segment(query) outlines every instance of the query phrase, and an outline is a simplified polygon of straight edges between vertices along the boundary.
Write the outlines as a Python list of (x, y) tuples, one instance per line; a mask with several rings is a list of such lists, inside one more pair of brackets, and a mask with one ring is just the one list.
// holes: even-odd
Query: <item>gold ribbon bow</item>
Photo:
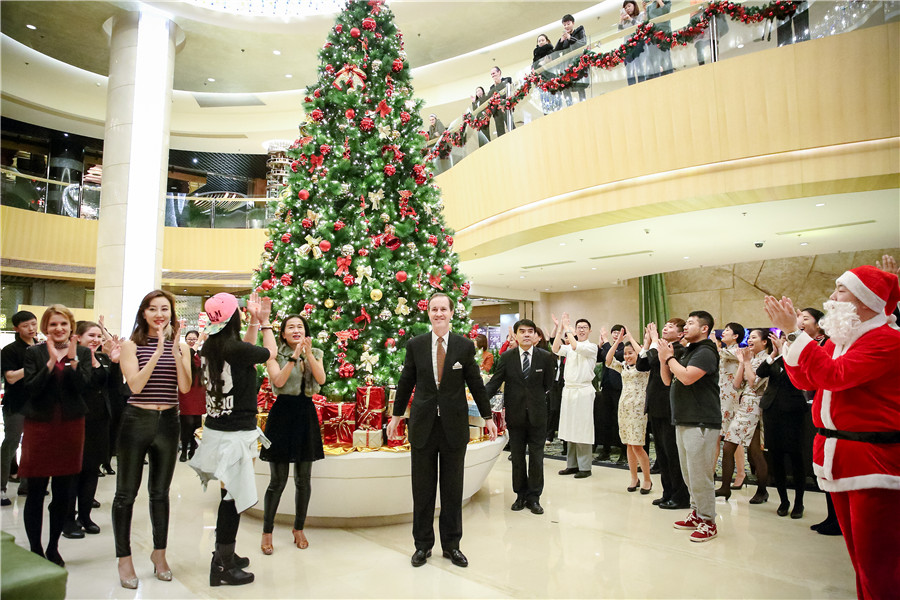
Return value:
[(377, 355), (372, 354), (368, 351), (364, 351), (360, 358), (362, 364), (362, 368), (369, 373), (373, 373), (373, 371), (379, 360)]
[(317, 225), (320, 215), (311, 210), (307, 210), (307, 217), (313, 224), (313, 228)]
[(402, 297), (398, 299), (398, 303), (395, 309), (395, 314), (400, 315), (408, 315), (411, 309), (407, 304), (407, 299)]
[(369, 266), (365, 266), (361, 265), (357, 267), (357, 277), (359, 284), (366, 278), (368, 278), (370, 283), (372, 282), (372, 268)]
[(384, 198), (384, 190), (378, 190), (369, 193), (369, 200), (374, 210), (379, 210), (382, 202)]
[(302, 245), (298, 250), (298, 254), (305, 256), (311, 253), (313, 258), (317, 259), (322, 256), (322, 252), (319, 246), (321, 239), (319, 238), (315, 238), (308, 234), (306, 237), (307, 244)]

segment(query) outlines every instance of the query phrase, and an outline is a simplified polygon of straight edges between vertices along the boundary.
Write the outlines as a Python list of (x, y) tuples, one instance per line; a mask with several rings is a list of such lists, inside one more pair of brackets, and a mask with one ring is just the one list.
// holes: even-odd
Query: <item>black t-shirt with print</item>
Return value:
[(206, 404), (207, 413), (205, 426), (218, 431), (244, 431), (256, 429), (257, 401), (256, 364), (267, 362), (270, 355), (268, 349), (238, 340), (229, 340), (224, 347), (225, 360), (222, 371), (222, 390), (221, 397), (215, 397), (212, 392), (209, 377), (207, 358), (202, 358), (203, 380), (207, 383)]

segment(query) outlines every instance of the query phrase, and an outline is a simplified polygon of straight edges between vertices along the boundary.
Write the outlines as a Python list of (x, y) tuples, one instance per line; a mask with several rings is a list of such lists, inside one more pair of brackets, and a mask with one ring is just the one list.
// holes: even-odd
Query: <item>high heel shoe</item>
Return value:
[(123, 577), (120, 570), (119, 576), (120, 582), (121, 587), (127, 589), (133, 590), (138, 589), (139, 580), (136, 575), (128, 576)]
[(804, 510), (804, 506), (801, 504), (795, 504), (789, 516), (793, 519), (798, 519), (802, 518)]
[(628, 492), (633, 492), (637, 491), (639, 485), (639, 481), (635, 481), (633, 485), (629, 486), (626, 488)]
[(727, 502), (730, 498), (731, 494), (731, 490), (732, 489), (728, 488), (721, 487), (715, 490), (715, 497), (723, 497)]
[(267, 533), (262, 534), (262, 539), (260, 547), (263, 554), (266, 555), (273, 555), (274, 549), (272, 542), (272, 533)]
[(305, 549), (309, 547), (309, 543), (305, 536), (302, 530), (291, 529), (296, 547), (300, 549)]
[(163, 581), (172, 581), (172, 572), (170, 569), (165, 571), (159, 571), (155, 565), (154, 567), (154, 574), (158, 580)]
[(646, 488), (641, 487), (640, 490), (640, 494), (644, 495), (648, 495), (651, 492), (653, 485), (651, 480), (650, 487)]
[(789, 512), (789, 502), (783, 500), (780, 504), (776, 512), (777, 515), (781, 517), (787, 516)]
[(764, 503), (768, 501), (769, 495), (767, 491), (765, 491), (761, 494), (757, 492), (750, 500), (749, 503), (752, 504), (760, 504)]
[(745, 480), (741, 480), (740, 484), (735, 483), (731, 484), (730, 488), (733, 490), (739, 490), (743, 488), (745, 483)]

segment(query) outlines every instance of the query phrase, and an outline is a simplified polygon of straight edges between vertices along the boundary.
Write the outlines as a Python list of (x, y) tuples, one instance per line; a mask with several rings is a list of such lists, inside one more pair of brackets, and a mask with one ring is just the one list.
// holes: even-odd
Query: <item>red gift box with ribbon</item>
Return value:
[(386, 406), (385, 391), (384, 387), (367, 386), (363, 387), (358, 387), (356, 393), (356, 429), (361, 430), (378, 430), (382, 429), (384, 417), (383, 417)]
[(402, 419), (398, 425), (398, 433), (397, 437), (392, 438), (388, 437), (386, 446), (390, 447), (397, 447), (405, 445), (408, 441), (406, 429), (406, 420)]
[(317, 394), (312, 395), (312, 401), (314, 405), (316, 411), (319, 424), (321, 430), (323, 426), (323, 415), (322, 410), (323, 406), (327, 403), (325, 396)]
[(505, 413), (502, 411), (492, 411), (492, 416), (496, 426), (498, 435), (504, 433), (506, 429), (505, 417)]
[(353, 442), (353, 431), (355, 427), (355, 403), (342, 402), (338, 403), (327, 402), (322, 406), (323, 426), (323, 443), (327, 445), (344, 446), (351, 447)]

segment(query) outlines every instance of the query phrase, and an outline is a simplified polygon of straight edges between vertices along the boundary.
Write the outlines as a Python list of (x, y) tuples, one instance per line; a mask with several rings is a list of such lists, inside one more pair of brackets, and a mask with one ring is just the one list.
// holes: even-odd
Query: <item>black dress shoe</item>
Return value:
[(96, 509), (101, 507), (99, 506), (101, 506), (100, 502), (95, 499), (93, 499), (92, 502), (92, 508)]
[(652, 501), (652, 504), (658, 506), (664, 503), (669, 501), (670, 500), (664, 497), (660, 497)]
[(782, 501), (776, 511), (776, 514), (781, 517), (787, 516), (789, 512), (790, 504), (786, 501)]
[(95, 523), (91, 521), (86, 522), (88, 523), (83, 523), (83, 529), (86, 534), (99, 534), (101, 530), (99, 526)]
[(651, 466), (650, 470), (650, 474), (659, 474), (661, 473), (661, 469), (656, 462)]
[(443, 550), (443, 557), (450, 559), (453, 564), (459, 567), (467, 567), (468, 563), (467, 559), (461, 551), (457, 549), (450, 550)]
[(566, 468), (558, 472), (559, 475), (573, 475), (578, 473), (580, 471), (576, 468), (575, 467), (571, 468)]
[(579, 470), (574, 476), (576, 479), (581, 478), (585, 478), (590, 477), (592, 473), (590, 470), (586, 471), (581, 471)]
[(116, 471), (112, 469), (113, 468), (109, 465), (105, 465), (102, 467), (106, 474), (109, 475), (115, 475)]
[(515, 502), (511, 505), (511, 510), (516, 511), (520, 511), (525, 508), (527, 504), (525, 500), (521, 498), (517, 498)]
[(666, 509), (671, 510), (678, 509), (680, 510), (690, 508), (690, 502), (682, 503), (676, 502), (671, 499), (667, 501), (659, 504), (658, 507), (662, 509)]
[(67, 523), (64, 527), (62, 534), (62, 536), (68, 539), (81, 539), (85, 537), (85, 531), (81, 527), (74, 523)]
[(412, 566), (416, 567), (420, 567), (426, 563), (428, 557), (430, 557), (432, 553), (431, 550), (416, 550), (411, 558), (411, 562)]
[(534, 514), (540, 515), (544, 513), (544, 510), (536, 499), (532, 501), (526, 501), (525, 506)]

